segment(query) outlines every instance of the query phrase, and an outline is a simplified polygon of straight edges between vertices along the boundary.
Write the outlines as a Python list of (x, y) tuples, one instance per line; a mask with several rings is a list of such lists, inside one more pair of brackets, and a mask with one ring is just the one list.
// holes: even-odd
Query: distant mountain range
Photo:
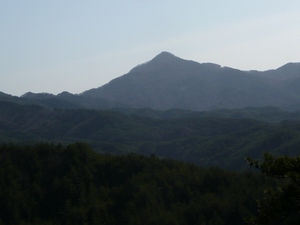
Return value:
[(95, 151), (108, 153), (119, 154), (133, 152), (149, 156), (153, 154), (163, 158), (170, 158), (188, 162), (207, 167), (214, 166), (235, 170), (250, 169), (244, 158), (248, 156), (255, 158), (260, 158), (263, 152), (270, 152), (276, 155), (298, 155), (300, 146), (300, 112), (286, 112), (272, 107), (218, 110), (207, 112), (198, 112), (183, 110), (177, 110), (157, 111), (149, 109), (117, 109), (120, 111), (106, 110), (74, 109), (53, 109), (31, 104), (22, 104), (6, 101), (0, 101), (0, 144), (8, 143), (31, 144), (42, 142), (48, 142), (65, 145), (76, 142), (83, 142), (89, 144)]
[[(168, 52), (163, 52), (148, 62), (137, 66), (128, 73), (115, 79), (100, 87), (89, 90), (77, 95), (66, 92), (56, 95), (44, 93), (35, 94), (30, 92), (23, 95), (18, 101), (24, 101), (42, 105), (54, 108), (88, 108), (99, 109), (122, 108), (150, 108), (158, 110), (164, 110), (178, 108), (182, 109), (200, 111), (225, 108), (226, 109), (234, 109), (248, 107), (257, 107), (274, 106), (286, 110), (300, 110), (300, 63), (289, 63), (277, 69), (265, 71), (243, 71), (210, 63), (200, 63), (193, 61), (181, 59)], [(0, 99), (12, 97), (1, 93)]]
[[(16, 97), (0, 92), (0, 143), (16, 143), (27, 144), (41, 142), (46, 142), (68, 144), (75, 142), (84, 142), (89, 144), (95, 151), (113, 153), (124, 153), (133, 152), (145, 155), (154, 154), (163, 158), (171, 158), (188, 162), (203, 166), (216, 166), (227, 169), (240, 170), (248, 169), (248, 165), (243, 158), (247, 156), (259, 158), (263, 152), (270, 152), (276, 155), (298, 155), (300, 146), (300, 104), (300, 63), (289, 63), (277, 69), (263, 72), (259, 71), (242, 71), (209, 63), (200, 64), (196, 62), (181, 59), (167, 52), (163, 52), (148, 62), (135, 67), (128, 73), (111, 81), (105, 85), (76, 95), (66, 92), (56, 95), (45, 93), (27, 93), (20, 97)], [(287, 109), (296, 111), (289, 113)]]

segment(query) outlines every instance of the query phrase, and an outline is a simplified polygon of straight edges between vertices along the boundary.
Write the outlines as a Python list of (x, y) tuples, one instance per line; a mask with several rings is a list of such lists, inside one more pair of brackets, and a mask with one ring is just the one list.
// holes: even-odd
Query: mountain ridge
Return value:
[[(244, 71), (212, 63), (201, 63), (180, 58), (169, 52), (163, 51), (152, 59), (133, 68), (127, 73), (112, 80), (106, 84), (85, 91), (75, 95), (65, 92), (55, 95), (44, 93), (27, 93), (22, 96), (23, 99), (29, 99), (32, 101), (53, 101), (58, 99), (71, 102), (74, 107), (78, 107), (98, 109), (107, 109), (119, 107), (146, 108), (150, 108), (158, 110), (166, 110), (176, 108), (199, 111), (223, 108), (231, 109), (249, 107), (262, 107), (271, 106), (278, 107), (285, 110), (296, 110), (300, 109), (300, 103), (298, 87), (300, 87), (300, 63), (288, 63), (276, 69), (264, 71)], [(66, 108), (61, 101), (60, 107)]]
[(208, 110), (218, 108), (233, 108), (271, 106), (286, 108), (294, 104), (299, 104), (299, 101), (287, 90), (283, 90), (278, 83), (278, 81), (267, 75), (263, 75), (259, 72), (244, 71), (211, 63), (200, 63), (189, 60), (185, 60), (167, 52), (162, 52), (151, 60), (134, 68), (128, 73), (123, 75), (100, 87), (85, 91), (83, 95), (91, 96), (95, 97), (99, 96), (112, 101), (118, 100), (132, 107), (138, 108), (147, 107), (160, 110), (164, 110), (174, 108), (179, 108), (195, 110)]

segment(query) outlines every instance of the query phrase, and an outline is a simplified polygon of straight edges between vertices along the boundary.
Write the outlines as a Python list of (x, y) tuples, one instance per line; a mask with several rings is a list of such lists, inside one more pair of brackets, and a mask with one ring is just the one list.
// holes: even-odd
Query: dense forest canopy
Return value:
[(66, 146), (41, 143), (33, 146), (17, 145), (1, 145), (0, 150), (0, 224), (110, 224), (128, 224), (132, 225), (149, 224), (185, 224), (240, 225), (245, 224), (244, 219), (256, 214), (256, 199), (262, 196), (263, 189), (273, 186), (274, 182), (256, 173), (246, 172), (242, 173), (230, 172), (215, 168), (206, 169), (176, 161), (159, 158), (155, 156), (146, 157), (135, 154), (130, 154), (119, 156), (95, 153), (85, 144), (78, 143)]
[(280, 185), (275, 189), (266, 191), (263, 199), (258, 202), (258, 216), (250, 220), (252, 224), (261, 225), (271, 225), (275, 224), (284, 225), (295, 225), (300, 224), (300, 157), (299, 155), (295, 157), (281, 156), (275, 157), (269, 153), (265, 153), (263, 161), (254, 160), (249, 157), (247, 159), (250, 165), (255, 167), (268, 176), (281, 180)]
[[(263, 152), (270, 152), (276, 155), (285, 155), (296, 156), (300, 147), (300, 125), (297, 112), (285, 112), (272, 108), (255, 109), (251, 108), (240, 110), (220, 110), (202, 113), (182, 110), (156, 111), (148, 109), (132, 110), (119, 109), (114, 111), (101, 111), (82, 109), (56, 109), (46, 108), (42, 106), (26, 104), (19, 104), (12, 102), (0, 102), (0, 143), (23, 143), (32, 144), (42, 141), (54, 143), (70, 144), (79, 141), (87, 143), (97, 152), (119, 154), (133, 152), (147, 156), (154, 154), (160, 157), (175, 159), (203, 166), (216, 166), (222, 168), (234, 170), (244, 170), (249, 168), (244, 162), (244, 157), (260, 158)], [(272, 123), (266, 121), (267, 116)]]
[[(299, 112), (286, 112), (274, 107), (256, 108), (247, 108), (236, 110), (216, 110), (208, 112), (198, 112), (176, 109), (165, 111), (158, 111), (150, 109), (128, 109), (120, 108), (108, 111), (80, 109), (60, 109), (29, 102), (22, 102), (14, 101), (0, 101), (0, 224), (149, 224), (204, 224), (208, 225), (245, 224), (247, 220), (251, 224), (299, 224), (299, 167), (300, 131)], [(250, 168), (244, 158), (249, 155), (248, 161), (267, 175), (280, 180), (271, 179), (257, 173), (249, 172)], [(49, 103), (57, 106), (64, 103), (49, 99)], [(260, 199), (257, 213), (256, 199)], [(265, 159), (261, 162), (251, 158)], [(74, 143), (80, 141), (86, 144)]]

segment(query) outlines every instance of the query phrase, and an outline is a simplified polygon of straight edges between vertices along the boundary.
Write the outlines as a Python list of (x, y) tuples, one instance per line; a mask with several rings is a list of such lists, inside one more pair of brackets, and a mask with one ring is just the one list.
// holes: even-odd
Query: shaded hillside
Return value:
[(247, 108), (235, 109), (219, 109), (207, 111), (195, 111), (179, 109), (172, 109), (163, 111), (146, 108), (137, 109), (133, 108), (117, 108), (111, 110), (115, 111), (130, 115), (136, 115), (140, 117), (144, 117), (156, 119), (166, 119), (189, 118), (195, 118), (212, 117), (221, 118), (244, 119), (253, 119), (268, 122), (275, 123), (283, 121), (293, 121), (300, 120), (300, 111), (291, 112), (289, 111), (284, 111), (279, 108), (275, 107), (245, 107)]
[(83, 144), (74, 144), (66, 146), (42, 143), (32, 146), (0, 145), (0, 183), (6, 185), (0, 185), (0, 224), (12, 225), (19, 224), (45, 224), (49, 225), (84, 224), (128, 225), (153, 224), (179, 224), (183, 225), (198, 224), (231, 225), (245, 225), (244, 218), (256, 214), (256, 204), (255, 199), (261, 198), (264, 189), (273, 185), (269, 180), (259, 174), (229, 172), (218, 169), (204, 169), (171, 160), (162, 160), (152, 156), (148, 158), (133, 154), (122, 156), (101, 155), (94, 152), (87, 146)]
[(300, 123), (296, 121), (284, 121), (280, 123), (272, 124), (250, 119), (217, 118), (213, 116), (189, 117), (178, 117), (171, 119), (155, 119), (147, 117), (141, 117), (134, 115), (126, 115), (120, 112), (77, 109), (73, 110), (57, 110), (31, 105), (21, 105), (10, 102), (0, 102), (0, 142), (34, 143), (38, 141), (48, 141), (56, 143), (71, 143), (75, 141), (80, 141), (88, 143), (97, 151), (102, 152), (119, 153), (134, 152), (146, 155), (156, 154), (157, 156), (176, 159), (204, 166), (216, 166), (229, 169), (241, 170), (246, 168), (244, 157), (251, 156), (256, 158), (260, 157), (262, 153), (267, 151), (276, 154), (298, 155), (300, 146)]
[(46, 93), (33, 93), (29, 92), (20, 97), (17, 102), (19, 102), (35, 104), (51, 108), (62, 109), (77, 109), (81, 108), (100, 109), (107, 109), (117, 107), (126, 107), (126, 105), (122, 103), (115, 101), (113, 102), (109, 100), (98, 97), (97, 98), (93, 97), (88, 97), (81, 95), (74, 95), (67, 92), (63, 92), (57, 95), (50, 94)]
[[(284, 65), (275, 70), (270, 70), (262, 72), (255, 71), (258, 73), (263, 76), (270, 78), (282, 80), (286, 80), (290, 79), (299, 78), (300, 76), (300, 63), (288, 63)], [(252, 72), (254, 72), (253, 70)]]

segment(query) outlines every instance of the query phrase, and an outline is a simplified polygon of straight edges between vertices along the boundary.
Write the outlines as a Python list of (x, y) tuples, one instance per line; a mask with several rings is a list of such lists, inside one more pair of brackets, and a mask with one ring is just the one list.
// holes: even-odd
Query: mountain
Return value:
[(87, 108), (100, 109), (123, 108), (149, 108), (159, 110), (165, 110), (177, 108), (188, 110), (202, 111), (216, 109), (235, 109), (247, 107), (264, 107), (269, 106), (278, 107), (285, 110), (300, 110), (300, 63), (289, 63), (277, 69), (265, 71), (242, 71), (237, 69), (226, 67), (211, 63), (199, 63), (194, 61), (182, 59), (168, 52), (162, 52), (151, 60), (135, 67), (126, 74), (115, 79), (100, 87), (88, 90), (78, 95), (75, 95), (65, 92), (58, 95), (53, 95), (44, 93), (40, 94), (27, 93), (21, 97), (33, 101), (44, 106), (59, 108)]
[[(133, 152), (149, 156), (153, 154), (163, 158), (171, 158), (207, 167), (214, 166), (235, 170), (241, 170), (249, 168), (244, 159), (247, 155), (257, 159), (265, 152), (271, 152), (277, 155), (298, 155), (300, 146), (300, 113), (282, 112), (268, 107), (263, 110), (248, 109), (240, 110), (228, 110), (216, 111), (210, 114), (206, 112), (193, 112), (174, 110), (156, 112), (152, 110), (152, 114), (161, 117), (156, 119), (145, 116), (147, 112), (141, 113), (139, 109), (134, 113), (121, 113), (116, 111), (79, 109), (53, 109), (37, 105), (19, 104), (8, 101), (0, 101), (0, 143), (18, 143), (27, 144), (41, 142), (68, 144), (76, 142), (87, 142), (95, 151), (115, 154)], [(252, 119), (246, 119), (247, 115), (253, 118), (265, 117), (278, 119), (282, 117), (285, 121), (274, 123), (269, 123)], [(136, 116), (140, 113), (144, 116)]]
[(92, 109), (107, 109), (119, 107), (123, 108), (129, 107), (122, 103), (116, 102), (112, 102), (109, 100), (98, 97), (86, 96), (82, 95), (72, 94), (68, 92), (63, 92), (57, 95), (50, 94), (46, 93), (36, 93), (28, 92), (21, 96), (17, 102), (21, 102), (25, 104), (29, 103), (57, 109), (77, 109), (81, 108)]
[(275, 70), (271, 70), (263, 72), (259, 72), (262, 73), (260, 74), (267, 77), (272, 78), (283, 80), (286, 80), (300, 77), (300, 63), (288, 63), (284, 65)]
[(162, 110), (177, 108), (193, 110), (208, 110), (220, 108), (236, 108), (251, 107), (274, 106), (284, 108), (289, 108), (300, 104), (300, 100), (291, 85), (296, 83), (288, 84), (289, 79), (300, 79), (300, 64), (288, 64), (276, 70), (263, 72), (253, 71), (242, 71), (210, 63), (198, 63), (193, 61), (181, 59), (168, 52), (162, 52), (150, 61), (134, 68), (128, 73), (113, 80), (104, 86), (86, 91), (81, 95), (96, 98), (100, 97), (109, 100), (113, 102), (117, 101), (134, 108), (150, 108)]

